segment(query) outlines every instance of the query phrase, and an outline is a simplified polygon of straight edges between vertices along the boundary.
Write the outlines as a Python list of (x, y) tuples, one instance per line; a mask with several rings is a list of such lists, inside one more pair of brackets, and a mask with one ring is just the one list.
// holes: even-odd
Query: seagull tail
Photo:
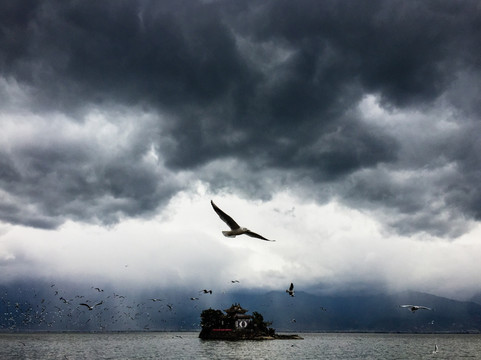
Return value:
[(226, 237), (235, 238), (236, 236), (237, 235), (233, 235), (229, 232), (231, 231), (222, 231), (222, 234)]

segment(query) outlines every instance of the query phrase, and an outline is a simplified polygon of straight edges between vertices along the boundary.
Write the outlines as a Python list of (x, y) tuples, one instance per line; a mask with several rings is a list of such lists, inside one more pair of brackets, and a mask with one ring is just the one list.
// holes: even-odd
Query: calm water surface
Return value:
[[(242, 341), (236, 342), (214, 341), (203, 341), (198, 338), (198, 333), (135, 333), (61, 334), (39, 333), (41, 334), (0, 334), (0, 360), (19, 359), (230, 359), (409, 359), (481, 359), (481, 335), (432, 335), (368, 334), (301, 334), (305, 340)], [(435, 344), (438, 344), (438, 353), (433, 353)]]

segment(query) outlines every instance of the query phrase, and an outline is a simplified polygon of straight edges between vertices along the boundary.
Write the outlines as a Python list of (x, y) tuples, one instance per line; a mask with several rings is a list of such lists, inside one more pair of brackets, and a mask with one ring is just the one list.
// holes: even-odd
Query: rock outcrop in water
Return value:
[(219, 310), (210, 309), (204, 310), (201, 314), (201, 323), (202, 329), (199, 335), (200, 338), (206, 340), (262, 340), (285, 339), (303, 339), (297, 335), (280, 335), (276, 334), (274, 329), (270, 327), (271, 323), (264, 321), (263, 316), (259, 313), (254, 311), (252, 315), (246, 314), (247, 310), (242, 308), (239, 304), (234, 304), (228, 309), (224, 310), (225, 314)]

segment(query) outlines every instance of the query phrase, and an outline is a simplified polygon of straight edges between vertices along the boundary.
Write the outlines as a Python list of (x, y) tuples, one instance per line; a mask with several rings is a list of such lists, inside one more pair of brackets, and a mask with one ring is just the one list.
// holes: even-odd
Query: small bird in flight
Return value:
[(295, 295), (293, 282), (292, 284), (291, 282), (289, 289), (286, 289), (286, 292), (292, 297), (296, 296)]
[(231, 231), (222, 231), (223, 235), (227, 237), (234, 237), (244, 234), (256, 238), (267, 241), (276, 241), (274, 240), (270, 240), (256, 233), (255, 233), (244, 227), (240, 227), (233, 218), (228, 215), (215, 205), (215, 204), (211, 199), (211, 204), (214, 210), (223, 221), (230, 227)]
[(92, 306), (89, 305), (85, 303), (80, 303), (79, 305), (85, 306), (87, 307), (89, 311), (93, 310), (95, 307), (100, 305), (103, 304), (103, 301), (100, 302)]
[(417, 305), (400, 305), (400, 307), (404, 308), (408, 308), (410, 311), (414, 313), (416, 311), (420, 309), (428, 310), (432, 310), (431, 308), (423, 306)]
[(205, 294), (212, 294), (212, 290), (203, 289), (203, 290), (198, 291), (201, 292)]

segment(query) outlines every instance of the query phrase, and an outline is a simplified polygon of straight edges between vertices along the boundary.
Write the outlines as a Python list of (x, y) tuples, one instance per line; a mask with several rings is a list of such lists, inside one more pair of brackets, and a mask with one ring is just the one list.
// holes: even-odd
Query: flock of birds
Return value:
[[(114, 293), (108, 295), (99, 287), (91, 287), (91, 291), (97, 295), (94, 300), (86, 300), (85, 295), (66, 296), (53, 283), (51, 287), (57, 302), (51, 303), (55, 300), (41, 298), (37, 305), (26, 301), (12, 303), (3, 297), (3, 319), (0, 323), (0, 329), (14, 330), (21, 325), (33, 329), (42, 327), (59, 329), (64, 321), (66, 329), (76, 325), (79, 330), (102, 330), (114, 327), (125, 330), (140, 330), (132, 324), (145, 323), (142, 330), (150, 330), (151, 323), (168, 322), (165, 314), (174, 314), (177, 305), (161, 297), (152, 297), (140, 302), (133, 300), (129, 301), (126, 296)], [(239, 225), (234, 219), (222, 210), (211, 200), (212, 207), (221, 220), (227, 224), (230, 229), (221, 233), (227, 237), (233, 237), (244, 235), (265, 241), (273, 242), (274, 241)], [(407, 309), (413, 313), (419, 310), (434, 310), (431, 308), (420, 305), (403, 304), (398, 306)], [(190, 296), (189, 301), (196, 301), (200, 299), (199, 295), (213, 295), (213, 289), (201, 289), (196, 296)], [(291, 283), (285, 291), (290, 297), (295, 297), (294, 283)], [(199, 323), (185, 324), (187, 328), (198, 327)], [(233, 284), (240, 283), (235, 279), (230, 281)], [(320, 307), (322, 311), (327, 311), (325, 307)], [(434, 353), (438, 351), (436, 344)], [(17, 324), (20, 318), (21, 324)], [(293, 318), (291, 322), (297, 322)]]
[[(178, 330), (179, 322), (181, 329), (192, 329), (200, 326), (196, 316), (185, 315), (185, 311), (190, 302), (193, 309), (198, 309), (197, 301), (203, 296), (210, 296), (215, 292), (211, 289), (201, 289), (193, 296), (178, 297), (165, 294), (160, 297), (140, 297), (136, 295), (120, 294), (92, 286), (88, 289), (74, 291), (67, 289), (63, 289), (54, 283), (41, 289), (33, 288), (18, 288), (14, 294), (10, 288), (10, 294), (6, 290), (0, 296), (0, 331), (16, 331), (20, 330), (39, 331), (69, 331), (73, 329), (80, 331), (102, 331), (106, 330), (127, 331)], [(220, 293), (228, 298), (230, 289), (226, 287)], [(229, 281), (230, 287), (241, 282), (237, 279)]]

